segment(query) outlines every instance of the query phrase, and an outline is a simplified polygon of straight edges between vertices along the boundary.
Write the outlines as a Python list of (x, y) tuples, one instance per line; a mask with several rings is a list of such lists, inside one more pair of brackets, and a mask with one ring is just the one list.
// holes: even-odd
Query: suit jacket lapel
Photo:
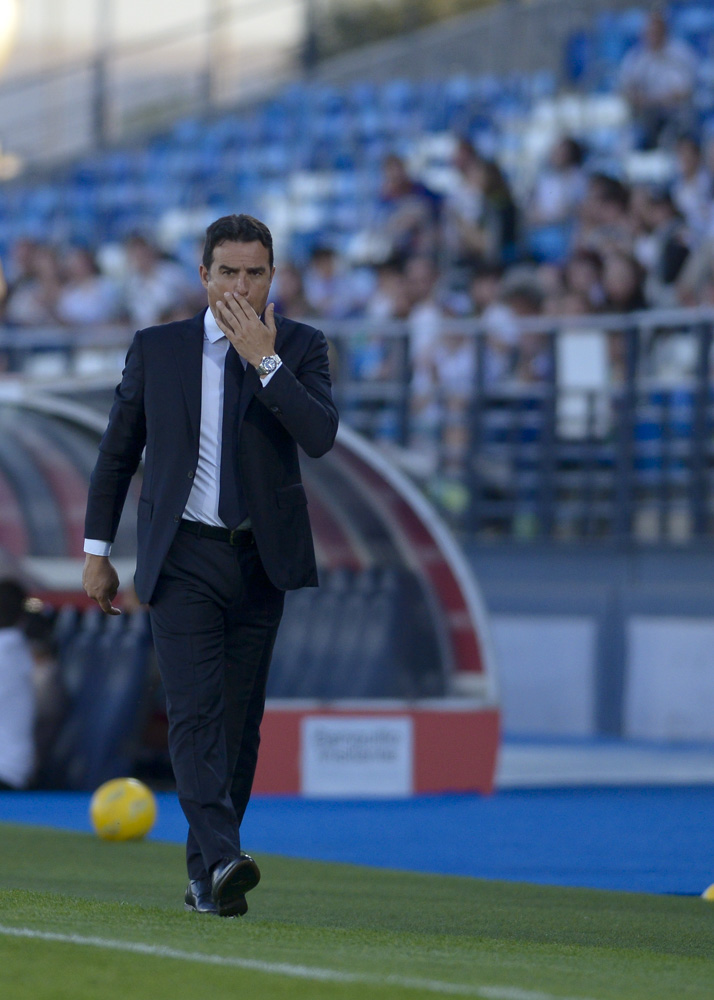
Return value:
[(174, 357), (178, 370), (192, 432), (194, 439), (198, 441), (200, 429), (202, 380), (203, 343), (205, 310), (186, 322), (181, 336), (177, 339)]

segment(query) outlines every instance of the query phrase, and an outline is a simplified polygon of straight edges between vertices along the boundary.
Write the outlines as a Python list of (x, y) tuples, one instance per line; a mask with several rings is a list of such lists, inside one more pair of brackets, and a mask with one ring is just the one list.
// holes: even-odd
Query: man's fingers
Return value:
[(265, 311), (265, 324), (272, 333), (276, 333), (276, 327), (274, 319), (274, 303), (270, 302)]
[(105, 614), (114, 615), (121, 615), (121, 610), (113, 606), (109, 598), (96, 598), (96, 600), (101, 609)]
[(216, 304), (217, 313), (216, 318), (217, 324), (224, 334), (228, 332), (234, 332), (233, 327), (233, 321), (237, 319), (226, 303), (218, 300)]
[(236, 318), (241, 324), (259, 321), (259, 318), (247, 299), (235, 293), (229, 293), (227, 297), (228, 304)]

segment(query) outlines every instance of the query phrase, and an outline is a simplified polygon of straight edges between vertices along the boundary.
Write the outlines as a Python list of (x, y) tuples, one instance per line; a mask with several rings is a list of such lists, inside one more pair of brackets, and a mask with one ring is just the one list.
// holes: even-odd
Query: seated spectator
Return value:
[(24, 613), (24, 603), (27, 595), (23, 587), (13, 579), (0, 580), (0, 790), (21, 789), (28, 785), (35, 766), (33, 734), (35, 715), (32, 657), (29, 646), (21, 627)]
[(714, 195), (714, 180), (705, 166), (700, 143), (692, 136), (684, 136), (679, 139), (676, 146), (678, 173), (673, 189), (673, 200), (686, 221), (696, 243), (704, 236), (711, 223)]
[[(612, 251), (604, 258), (603, 273), (603, 287), (605, 294), (604, 310), (609, 313), (627, 313), (647, 308), (644, 292), (645, 272), (635, 257), (631, 254), (620, 251)], [(610, 370), (614, 381), (619, 382), (624, 381), (627, 373), (627, 345), (624, 331), (614, 331), (610, 334), (608, 342)]]
[(500, 265), (488, 265), (484, 264), (474, 269), (472, 273), (469, 285), (469, 293), (475, 315), (481, 317), (487, 309), (498, 301), (504, 270)]
[(396, 319), (405, 319), (410, 309), (410, 299), (404, 272), (404, 265), (400, 258), (392, 258), (375, 267), (376, 286), (366, 305), (366, 315), (371, 319), (377, 320)]
[(676, 284), (676, 294), (679, 304), (689, 307), (712, 303), (709, 290), (714, 284), (714, 234), (709, 236), (689, 255), (678, 276)]
[(117, 321), (122, 315), (122, 305), (119, 287), (109, 278), (101, 274), (94, 255), (88, 249), (77, 247), (69, 251), (64, 261), (64, 273), (65, 283), (60, 292), (57, 304), (57, 316), (66, 325), (78, 326), (107, 324)]
[(282, 264), (276, 272), (276, 278), (271, 289), (271, 297), (275, 304), (275, 310), (278, 314), (297, 318), (310, 316), (311, 310), (305, 294), (302, 273), (294, 264), (287, 262)]
[(410, 353), (414, 363), (431, 358), (437, 340), (441, 332), (444, 312), (438, 293), (440, 274), (438, 269), (430, 258), (421, 256), (410, 259), (406, 264), (405, 273), (406, 290), (409, 304), (408, 323), (410, 334)]
[(565, 288), (559, 292), (553, 292), (544, 299), (543, 310), (543, 315), (558, 317), (569, 317), (589, 315), (593, 312), (587, 297), (581, 293)]
[(360, 288), (360, 283), (356, 274), (348, 269), (335, 250), (326, 246), (317, 246), (312, 251), (309, 264), (303, 275), (303, 287), (310, 314), (315, 316), (333, 319), (343, 319), (356, 315), (363, 305), (366, 294), (364, 289)]
[(595, 251), (582, 249), (574, 253), (567, 261), (564, 268), (564, 281), (567, 292), (577, 295), (583, 296), (588, 303), (590, 311), (596, 311), (602, 308), (605, 300), (605, 294), (602, 283), (603, 262), (601, 256)]
[(638, 148), (645, 150), (654, 149), (664, 141), (671, 141), (676, 133), (680, 133), (691, 125), (692, 111), (692, 98), (697, 69), (697, 57), (693, 50), (683, 41), (669, 37), (667, 23), (662, 10), (654, 9), (648, 18), (642, 39), (625, 55), (620, 72), (620, 88), (630, 107), (635, 127), (635, 143)]
[(458, 216), (454, 219), (458, 235), (458, 253), (460, 261), (468, 261), (474, 264), (483, 263), (501, 265), (512, 263), (516, 259), (518, 231), (518, 212), (506, 177), (496, 162), (479, 158), (470, 168), (473, 172), (473, 181), (480, 191), (480, 211), (478, 217), (471, 219), (464, 215)]
[(126, 273), (124, 293), (126, 307), (132, 324), (138, 328), (145, 328), (163, 320), (166, 315), (173, 314), (178, 309), (179, 315), (183, 315), (183, 307), (192, 288), (184, 270), (176, 261), (166, 258), (151, 242), (140, 235), (134, 235), (126, 242)]
[(29, 237), (20, 237), (14, 241), (10, 249), (10, 255), (5, 267), (5, 277), (9, 288), (13, 288), (34, 277), (34, 264), (35, 254), (39, 244)]
[(503, 280), (498, 301), (488, 306), (482, 314), (485, 336), (483, 384), (489, 386), (514, 378), (530, 381), (542, 379), (548, 370), (547, 351), (547, 340), (542, 334), (523, 334), (518, 320), (538, 316), (542, 312), (543, 292), (535, 276), (529, 269), (517, 268), (506, 274)]
[[(549, 337), (546, 333), (529, 331), (519, 331), (517, 343), (515, 377), (522, 382), (539, 382), (549, 377), (552, 372), (552, 366)], [(502, 301), (516, 320), (536, 317), (542, 315), (544, 296), (536, 277), (514, 273), (511, 278), (504, 283)]]
[(423, 184), (410, 176), (402, 158), (391, 153), (384, 160), (380, 196), (375, 227), (388, 243), (388, 256), (425, 254), (434, 253), (441, 199)]
[(538, 175), (527, 206), (528, 242), (530, 253), (538, 259), (561, 262), (566, 256), (572, 235), (571, 231), (578, 208), (584, 197), (586, 188), (586, 178), (583, 170), (584, 152), (582, 145), (572, 138), (566, 137), (559, 140), (552, 149), (547, 163)]
[(439, 408), (436, 390), (438, 375), (438, 345), (442, 333), (445, 314), (438, 296), (439, 271), (429, 257), (415, 257), (407, 262), (405, 273), (406, 287), (409, 298), (410, 309), (407, 320), (409, 336), (410, 358), (412, 370), (411, 381), (412, 438), (410, 444), (425, 453), (433, 456), (437, 444), (436, 437), (439, 421)]
[(624, 313), (646, 309), (646, 302), (644, 291), (645, 271), (633, 255), (619, 251), (611, 251), (603, 260), (603, 289), (605, 296), (603, 310), (610, 313)]
[(630, 201), (630, 189), (618, 179), (602, 173), (594, 173), (588, 180), (586, 195), (581, 204), (574, 244), (576, 250), (585, 249), (602, 255), (615, 250), (630, 252), (632, 245), (632, 220), (629, 213)]
[(473, 396), (476, 350), (473, 338), (449, 328), (448, 321), (437, 343), (434, 370), (434, 390), (438, 401), (440, 422), (443, 428), (441, 437), (442, 471), (446, 476), (457, 476), (463, 472), (465, 457), (469, 441), (468, 417), (470, 404)]
[(56, 251), (50, 246), (45, 244), (32, 244), (28, 251), (31, 255), (27, 262), (27, 270), (9, 287), (4, 315), (5, 321), (10, 324), (21, 326), (55, 325), (58, 321), (57, 307), (62, 288), (62, 280)]
[(656, 190), (649, 193), (647, 201), (647, 214), (649, 230), (648, 240), (640, 242), (637, 258), (646, 271), (645, 294), (647, 305), (657, 308), (667, 308), (677, 306), (675, 282), (689, 253), (689, 236), (685, 221), (677, 209), (670, 193), (665, 190)]
[[(404, 270), (404, 264), (400, 258), (393, 258), (375, 267), (375, 286), (364, 307), (364, 314), (372, 323), (366, 324), (364, 335), (353, 339), (340, 345), (345, 356), (345, 365), (354, 377), (364, 381), (380, 381), (401, 376), (404, 370), (404, 344), (402, 338), (384, 335), (384, 321), (405, 320), (411, 307)], [(387, 408), (382, 405), (363, 401), (363, 408), (370, 408), (381, 413), (381, 417), (373, 422), (373, 432), (376, 437), (394, 437), (396, 433), (395, 425)]]
[(528, 207), (528, 222), (532, 225), (556, 224), (570, 220), (585, 195), (586, 179), (583, 168), (585, 154), (583, 146), (572, 137), (563, 137), (552, 148), (547, 165), (538, 173)]
[(461, 138), (457, 140), (452, 162), (457, 176), (452, 188), (446, 195), (443, 208), (440, 240), (449, 266), (453, 268), (472, 264), (474, 256), (470, 249), (464, 243), (462, 236), (464, 228), (477, 227), (483, 215), (484, 203), (483, 178), (483, 158), (468, 140)]

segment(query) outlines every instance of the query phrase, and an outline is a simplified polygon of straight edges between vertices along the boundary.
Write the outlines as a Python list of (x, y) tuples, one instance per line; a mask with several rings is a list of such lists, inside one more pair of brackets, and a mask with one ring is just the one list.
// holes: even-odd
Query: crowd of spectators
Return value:
[[(433, 189), (395, 152), (384, 159), (380, 188), (349, 253), (328, 243), (315, 242), (307, 260), (292, 261), (279, 253), (274, 293), (278, 313), (317, 318), (328, 332), (342, 319), (367, 319), (374, 334), (361, 340), (358, 349), (337, 351), (338, 373), (365, 379), (394, 378), (397, 361), (393, 347), (379, 339), (380, 324), (403, 320), (409, 333), (413, 440), (420, 445), (433, 438), (435, 421), (447, 412), (458, 452), (464, 412), (473, 386), (475, 355), (462, 321), (478, 320), (486, 334), (483, 380), (487, 385), (514, 378), (524, 382), (547, 378), (549, 361), (542, 336), (519, 333), (519, 317), (568, 317), (681, 306), (714, 305), (714, 141), (696, 125), (691, 101), (697, 58), (686, 44), (669, 36), (664, 15), (654, 10), (639, 43), (624, 57), (619, 88), (630, 107), (629, 148), (663, 153), (671, 164), (669, 184), (631, 183), (624, 169), (604, 169), (590, 157), (586, 138), (563, 135), (556, 140), (527, 191), (514, 192), (502, 167), (467, 138), (454, 136), (448, 181)], [(63, 250), (27, 239), (18, 242), (5, 268), (4, 324), (13, 327), (54, 324), (74, 328), (121, 322), (135, 328), (191, 313), (205, 302), (196, 274), (158, 250), (151, 240), (136, 234), (109, 257), (80, 247)], [(621, 376), (622, 353), (609, 347), (610, 376)]]
[(29, 238), (17, 240), (4, 267), (2, 314), (3, 324), (10, 329), (26, 327), (42, 328), (57, 327), (77, 330), (124, 324), (137, 328), (168, 320), (175, 315), (182, 316), (201, 303), (201, 287), (196, 274), (165, 254), (147, 237), (137, 234), (130, 237), (121, 248), (112, 248), (102, 262), (102, 254), (84, 246), (58, 247)]

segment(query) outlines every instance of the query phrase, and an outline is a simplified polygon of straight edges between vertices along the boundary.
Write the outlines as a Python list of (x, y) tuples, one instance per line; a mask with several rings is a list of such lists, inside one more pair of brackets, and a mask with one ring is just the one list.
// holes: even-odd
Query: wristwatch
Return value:
[(264, 356), (256, 367), (256, 371), (261, 378), (276, 371), (281, 362), (280, 357), (276, 354), (269, 356)]

